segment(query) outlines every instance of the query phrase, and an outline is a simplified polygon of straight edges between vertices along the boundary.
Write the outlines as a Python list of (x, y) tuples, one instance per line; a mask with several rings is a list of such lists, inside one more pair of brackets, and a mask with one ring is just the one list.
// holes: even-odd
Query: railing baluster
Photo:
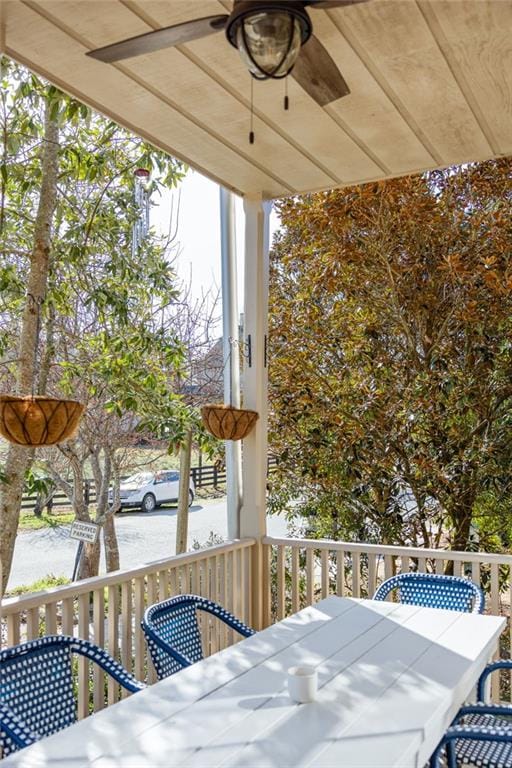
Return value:
[(284, 618), (285, 614), (285, 548), (278, 545), (277, 550), (277, 619), (278, 621)]
[[(108, 652), (117, 660), (119, 657), (118, 634), (118, 615), (119, 593), (118, 585), (111, 585), (108, 589)], [(108, 704), (114, 704), (118, 699), (118, 684), (108, 675), (107, 689), (108, 693)]]
[(292, 613), (297, 612), (300, 608), (300, 592), (299, 569), (299, 560), (300, 552), (297, 547), (291, 546), (291, 566), (292, 588)]
[(62, 603), (62, 633), (66, 635), (73, 636), (74, 634), (75, 604), (74, 598), (65, 598)]
[(141, 626), (141, 622), (145, 609), (145, 581), (143, 577), (136, 577), (134, 584), (134, 675), (138, 680), (143, 680), (145, 676), (145, 661), (146, 647)]
[(27, 617), (26, 636), (28, 640), (36, 639), (39, 635), (39, 608), (35, 607), (37, 608), (32, 608), (27, 611)]
[(314, 601), (314, 551), (311, 547), (306, 550), (306, 605), (312, 605)]
[(336, 570), (336, 594), (339, 596), (345, 596), (345, 553), (343, 549), (337, 549), (336, 556), (336, 561), (337, 565)]
[(243, 611), (243, 565), (242, 556), (243, 552), (241, 550), (233, 551), (233, 560), (234, 564), (233, 573), (233, 577), (235, 581), (233, 589), (234, 591), (234, 612), (236, 616), (242, 618), (244, 614)]
[[(227, 570), (226, 581), (228, 597), (226, 606), (231, 613), (235, 614), (235, 586), (234, 582), (235, 574), (235, 567), (234, 552), (231, 552), (226, 555), (227, 561)], [(233, 629), (229, 628), (227, 630), (227, 642), (230, 647), (235, 641), (235, 635)]]
[[(130, 673), (132, 670), (132, 659), (133, 655), (132, 646), (132, 582), (130, 580), (122, 583), (121, 588), (121, 663)], [(121, 694), (122, 698), (127, 698), (128, 692), (123, 688), (121, 688)]]
[[(220, 594), (220, 601), (221, 605), (226, 605), (227, 595), (227, 561), (226, 554), (223, 554), (220, 559), (220, 582), (219, 586)], [(223, 650), (227, 645), (227, 629), (225, 623), (220, 623), (220, 646)]]
[(245, 588), (246, 596), (246, 622), (249, 626), (252, 625), (252, 572), (253, 566), (254, 548), (244, 549), (246, 560), (246, 584)]
[(322, 548), (321, 555), (321, 590), (322, 600), (329, 596), (329, 551)]
[(200, 593), (200, 580), (199, 576), (198, 563), (196, 563), (191, 566), (191, 593), (197, 595)]
[[(490, 605), (491, 613), (498, 616), (500, 612), (499, 585), (499, 565), (496, 563), (491, 563), (491, 586)], [(500, 672), (491, 675), (491, 697), (494, 702), (498, 703), (500, 699)], [(499, 658), (499, 650), (495, 654), (494, 658)]]
[(247, 551), (243, 548), (240, 552), (240, 569), (241, 573), (240, 592), (240, 617), (246, 624), (250, 624), (249, 613), (249, 599), (247, 582), (248, 570), (248, 566)]
[(53, 602), (45, 604), (45, 634), (50, 635), (56, 634), (57, 630), (57, 615), (56, 604)]
[(158, 575), (159, 589), (159, 601), (165, 601), (169, 596), (169, 574), (168, 570), (161, 570)]
[(267, 545), (263, 545), (262, 550), (262, 563), (263, 567), (262, 580), (262, 603), (263, 627), (269, 626), (272, 622), (271, 609), (271, 568), (272, 548)]
[(474, 583), (480, 586), (481, 582), (480, 563), (475, 561), (471, 562), (471, 578)]
[[(105, 642), (105, 609), (104, 590), (101, 588), (93, 591), (93, 621), (94, 643), (103, 649)], [(105, 675), (102, 669), (97, 664), (93, 664), (93, 679), (94, 683), (93, 690), (93, 707), (94, 711), (98, 711), (104, 707), (105, 699), (104, 691), (105, 679)]]
[(170, 595), (171, 597), (175, 596), (179, 594), (178, 583), (178, 574), (176, 568), (172, 568), (170, 571)]
[(352, 596), (358, 598), (360, 597), (360, 552), (353, 552), (352, 557)]
[[(77, 712), (78, 720), (86, 717), (89, 713), (89, 680), (90, 662), (84, 657), (78, 656), (78, 693)], [(82, 639), (89, 640), (89, 607), (90, 593), (88, 592), (79, 596), (78, 601), (78, 636)]]
[(376, 555), (372, 553), (367, 554), (368, 560), (368, 576), (367, 595), (369, 599), (371, 599), (376, 590), (377, 567), (376, 566)]
[(7, 615), (7, 646), (17, 645), (20, 641), (20, 617), (19, 613)]
[[(214, 578), (213, 591), (212, 593), (214, 601), (220, 602), (221, 598), (221, 575), (222, 565), (220, 556), (215, 556), (214, 561), (215, 563), (214, 568), (215, 574)], [(214, 629), (215, 631), (215, 643), (217, 651), (223, 649), (221, 644), (222, 640), (220, 628), (220, 623), (216, 620)]]
[[(147, 603), (148, 607), (156, 603), (157, 601), (157, 578), (155, 573), (150, 573), (147, 578)], [(156, 672), (148, 655), (148, 671), (147, 675), (148, 683), (152, 683), (156, 682), (157, 678)]]
[(204, 597), (208, 597), (209, 592), (208, 583), (209, 585), (208, 574), (208, 558), (203, 558), (199, 563), (199, 594)]

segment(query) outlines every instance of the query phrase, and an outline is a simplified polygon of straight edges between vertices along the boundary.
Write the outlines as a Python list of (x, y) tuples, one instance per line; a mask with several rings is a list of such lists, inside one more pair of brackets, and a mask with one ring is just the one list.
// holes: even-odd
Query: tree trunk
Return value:
[(78, 571), (77, 579), (80, 580), (97, 576), (99, 571), (100, 551), (100, 542), (99, 537), (95, 544), (85, 543), (82, 554)]
[[(20, 336), (16, 388), (17, 394), (30, 394), (37, 386), (35, 381), (34, 358), (37, 342), (37, 311), (38, 303), (45, 299), (48, 276), (51, 239), (51, 226), (56, 204), (58, 165), (58, 124), (50, 118), (50, 103), (46, 102), (45, 110), (44, 139), (42, 153), (42, 179), (37, 213), (34, 228), (34, 238), (27, 281), (27, 298), (23, 312)], [(4, 471), (6, 479), (0, 486), (0, 529), (2, 533), (0, 544), (0, 559), (2, 563), (2, 577), (1, 594), (4, 594), (11, 569), (13, 552), (17, 533), (25, 474), (34, 459), (34, 450), (10, 444), (7, 454)]]
[(119, 472), (115, 462), (109, 450), (103, 448), (103, 466), (100, 465), (101, 449), (91, 452), (91, 460), (96, 492), (96, 522), (103, 527), (103, 538), (106, 568), (107, 572), (118, 570), (120, 566), (119, 547), (115, 527), (114, 512), (116, 505), (116, 499), (113, 499), (112, 507), (109, 506), (108, 493), (113, 475), (115, 484), (119, 485)]
[(107, 572), (119, 570), (120, 566), (119, 550), (113, 515), (112, 514), (107, 516), (104, 524), (103, 531), (104, 547), (106, 567)]
[(176, 554), (184, 553), (187, 549), (188, 531), (189, 492), (192, 440), (192, 433), (190, 429), (186, 434), (185, 438), (180, 450), (180, 472), (179, 493), (177, 517), (176, 546)]

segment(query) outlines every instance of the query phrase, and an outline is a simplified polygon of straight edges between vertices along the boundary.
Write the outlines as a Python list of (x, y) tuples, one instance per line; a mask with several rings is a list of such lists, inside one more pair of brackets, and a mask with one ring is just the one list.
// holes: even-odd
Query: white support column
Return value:
[[(224, 403), (240, 408), (240, 388), (238, 330), (237, 273), (236, 256), (235, 205), (233, 193), (220, 187), (221, 251), (222, 271), (223, 355)], [(240, 513), (242, 492), (241, 449), (240, 441), (225, 441), (225, 448), (227, 492), (227, 530), (229, 540), (240, 537)]]
[[(244, 202), (245, 216), (244, 330), (245, 352), (243, 386), (244, 406), (258, 412), (259, 418), (254, 429), (243, 442), (243, 497), (240, 521), (240, 533), (242, 537), (247, 536), (255, 537), (259, 542), (266, 533), (267, 436), (268, 382), (267, 370), (268, 286), (269, 221), (271, 202), (248, 197)], [(263, 627), (267, 620), (268, 571), (262, 545), (258, 543), (253, 561), (252, 576), (252, 624), (257, 629)]]

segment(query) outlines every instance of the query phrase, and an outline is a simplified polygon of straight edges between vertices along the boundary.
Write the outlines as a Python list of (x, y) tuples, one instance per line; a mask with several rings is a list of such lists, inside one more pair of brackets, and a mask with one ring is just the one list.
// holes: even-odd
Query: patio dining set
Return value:
[[(512, 660), (490, 661), (505, 619), (486, 615), (483, 590), (467, 578), (411, 572), (399, 574), (383, 582), (370, 600), (329, 597), (258, 633), (218, 604), (197, 595), (180, 595), (147, 607), (141, 625), (158, 681), (153, 687), (138, 681), (105, 651), (91, 642), (65, 635), (44, 636), (0, 651), (0, 749), (10, 766), (61, 766), (286, 765), (422, 765), (430, 759), (431, 767), (469, 765), (497, 768), (512, 766), (512, 705), (486, 703), (486, 689), (491, 671), (512, 668)], [(94, 663), (132, 696), (77, 723), (74, 693), (74, 657)], [(311, 664), (318, 673), (318, 692), (306, 703), (297, 703), (286, 689), (286, 670), (289, 663)], [(202, 630), (217, 620), (246, 640), (204, 659)], [(476, 685), (476, 701), (467, 704)]]

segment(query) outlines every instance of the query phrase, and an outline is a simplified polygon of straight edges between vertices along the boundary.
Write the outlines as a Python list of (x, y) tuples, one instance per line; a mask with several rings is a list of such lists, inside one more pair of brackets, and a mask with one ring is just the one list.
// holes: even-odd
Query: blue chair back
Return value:
[[(74, 693), (72, 653), (84, 656), (96, 663), (125, 688), (133, 693), (145, 687), (143, 683), (138, 682), (119, 664), (102, 649), (87, 641), (69, 636), (60, 635), (43, 637), (0, 651), (0, 702), (10, 714), (19, 719), (26, 729), (37, 739), (56, 733), (76, 721), (76, 705)], [(13, 751), (13, 740), (0, 736), (0, 747), (4, 752)], [(15, 748), (20, 747), (14, 742)]]
[(146, 610), (141, 625), (147, 641), (152, 661), (160, 680), (202, 659), (203, 655), (201, 634), (197, 616), (198, 610), (207, 612), (226, 624), (244, 637), (254, 634), (253, 630), (215, 602), (196, 595), (181, 595), (151, 606)]
[(408, 604), (465, 612), (483, 613), (485, 606), (485, 599), (482, 589), (467, 578), (444, 575), (411, 572), (397, 575), (388, 579), (381, 584), (373, 596), (373, 600), (384, 600), (391, 592), (396, 591), (400, 602)]

